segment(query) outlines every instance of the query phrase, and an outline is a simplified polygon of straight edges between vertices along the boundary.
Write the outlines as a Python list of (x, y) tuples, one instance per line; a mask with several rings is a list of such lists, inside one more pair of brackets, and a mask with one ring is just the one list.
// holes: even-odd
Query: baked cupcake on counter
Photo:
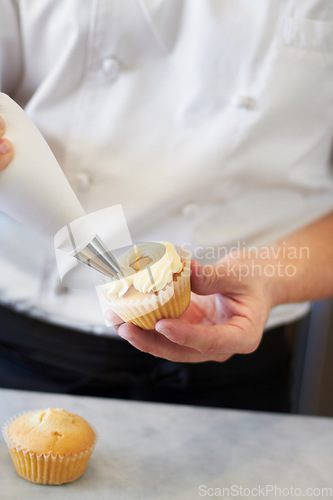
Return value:
[(3, 428), (3, 435), (8, 446), (15, 469), (19, 476), (33, 483), (49, 485), (57, 485), (74, 481), (80, 477), (84, 472), (97, 440), (96, 434), (88, 422), (78, 415), (68, 412), (63, 409), (50, 409), (29, 412), (8, 421)]
[(183, 248), (175, 246), (167, 242), (143, 243), (135, 245), (118, 258), (118, 263), (123, 271), (125, 277), (96, 287), (100, 302), (104, 311), (108, 308), (118, 315), (123, 321), (134, 324), (146, 330), (154, 329), (156, 322), (163, 318), (174, 318), (180, 316), (188, 307), (190, 300), (190, 252)]

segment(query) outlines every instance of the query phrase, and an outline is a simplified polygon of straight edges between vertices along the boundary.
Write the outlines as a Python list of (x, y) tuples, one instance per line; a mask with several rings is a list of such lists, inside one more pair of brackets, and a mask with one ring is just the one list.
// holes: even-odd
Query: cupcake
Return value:
[(118, 262), (123, 272), (124, 277), (97, 287), (97, 292), (104, 311), (110, 309), (120, 317), (123, 321), (134, 324), (146, 330), (154, 329), (156, 322), (163, 318), (174, 318), (180, 316), (188, 307), (190, 300), (190, 252), (166, 242), (158, 243), (143, 243), (135, 245), (118, 258)]
[(84, 473), (97, 439), (94, 430), (82, 417), (61, 409), (50, 409), (30, 412), (9, 420), (3, 427), (3, 435), (8, 446), (15, 469), (19, 476), (31, 482), (39, 484), (57, 485), (74, 481)]

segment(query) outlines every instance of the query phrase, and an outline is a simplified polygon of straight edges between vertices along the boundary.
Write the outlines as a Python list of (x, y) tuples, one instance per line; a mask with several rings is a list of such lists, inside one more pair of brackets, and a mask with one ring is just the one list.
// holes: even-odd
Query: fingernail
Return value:
[(112, 322), (113, 317), (113, 313), (109, 311), (106, 311), (105, 315), (105, 319), (110, 322)]
[(130, 340), (130, 335), (126, 334), (128, 333), (126, 332), (119, 331), (122, 329), (119, 329), (118, 332), (119, 336), (123, 338), (125, 340)]
[(0, 154), (4, 155), (10, 152), (10, 146), (5, 142), (4, 142), (0, 144)]
[(156, 326), (158, 327), (155, 327), (156, 331), (167, 337), (171, 336), (172, 333), (170, 329), (161, 327)]

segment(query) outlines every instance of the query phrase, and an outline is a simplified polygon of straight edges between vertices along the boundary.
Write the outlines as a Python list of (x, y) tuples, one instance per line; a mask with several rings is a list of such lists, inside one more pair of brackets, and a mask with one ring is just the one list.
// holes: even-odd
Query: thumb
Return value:
[(8, 140), (4, 138), (0, 138), (0, 171), (6, 168), (10, 163), (14, 156), (14, 149), (12, 143)]
[(221, 262), (217, 265), (201, 265), (198, 261), (192, 260), (191, 265), (191, 290), (195, 293), (201, 295), (206, 295), (216, 293), (221, 293), (223, 290), (223, 286), (222, 281), (224, 274), (224, 266)]

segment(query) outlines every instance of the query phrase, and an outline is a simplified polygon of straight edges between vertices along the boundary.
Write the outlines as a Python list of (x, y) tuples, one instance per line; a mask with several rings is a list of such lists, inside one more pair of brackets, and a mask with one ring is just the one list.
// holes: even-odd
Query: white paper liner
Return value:
[(9, 449), (15, 469), (19, 476), (29, 481), (37, 484), (52, 485), (58, 485), (76, 480), (84, 473), (92, 453), (98, 440), (97, 430), (89, 423), (95, 434), (95, 439), (92, 445), (85, 451), (68, 455), (37, 454), (12, 443), (8, 435), (8, 430), (13, 421), (23, 415), (37, 410), (28, 410), (16, 414), (8, 419), (2, 426), (2, 433), (5, 441)]

